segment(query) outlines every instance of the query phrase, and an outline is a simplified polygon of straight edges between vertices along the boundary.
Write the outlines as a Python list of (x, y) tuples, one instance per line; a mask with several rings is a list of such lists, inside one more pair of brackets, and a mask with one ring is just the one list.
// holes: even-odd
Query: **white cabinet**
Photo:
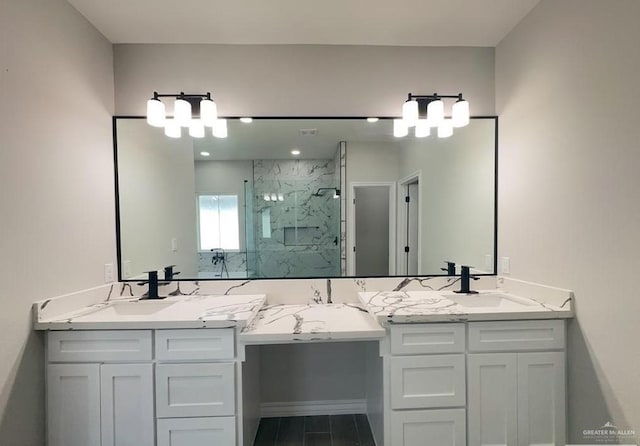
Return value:
[(207, 445), (214, 446), (227, 446), (236, 444), (235, 425), (235, 417), (220, 417), (214, 418), (208, 417), (206, 418), (184, 418), (162, 419), (158, 419), (158, 441), (157, 446), (203, 446)]
[(101, 366), (101, 398), (102, 446), (154, 446), (154, 417), (153, 394), (153, 364), (107, 364)]
[(423, 446), (427, 445), (448, 446), (465, 446), (466, 442), (465, 429), (465, 409), (443, 409), (436, 410), (393, 411), (391, 418), (391, 427), (392, 431), (391, 446)]
[(100, 431), (100, 366), (96, 364), (53, 364), (48, 366), (47, 373), (47, 387), (48, 391), (47, 404), (47, 446), (101, 446)]
[(157, 414), (158, 418), (183, 417), (200, 417), (233, 415), (235, 411), (235, 368), (233, 363), (192, 363), (188, 364), (159, 364), (156, 368), (156, 392)]
[(470, 354), (468, 358), (468, 424), (469, 446), (502, 445), (512, 446), (545, 445), (560, 445), (565, 443), (565, 360), (563, 352), (539, 352), (529, 353)]
[(565, 420), (566, 396), (565, 373), (565, 354), (561, 352), (542, 352), (534, 353), (518, 354), (518, 446), (541, 445), (564, 445), (566, 434)]
[(465, 358), (463, 353), (455, 355), (405, 356), (391, 358), (391, 385), (392, 409), (430, 408), (435, 407), (460, 407), (465, 405)]

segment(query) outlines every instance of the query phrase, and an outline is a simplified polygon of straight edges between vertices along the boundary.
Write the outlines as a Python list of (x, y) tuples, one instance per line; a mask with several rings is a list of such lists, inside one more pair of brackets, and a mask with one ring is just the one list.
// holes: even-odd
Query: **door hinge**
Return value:
[(410, 252), (410, 248), (409, 246), (405, 246), (404, 249), (405, 253), (409, 253)]
[(353, 252), (356, 252), (356, 248), (357, 247), (353, 246)]
[(410, 201), (410, 196), (406, 196), (405, 198), (405, 202), (409, 203)]

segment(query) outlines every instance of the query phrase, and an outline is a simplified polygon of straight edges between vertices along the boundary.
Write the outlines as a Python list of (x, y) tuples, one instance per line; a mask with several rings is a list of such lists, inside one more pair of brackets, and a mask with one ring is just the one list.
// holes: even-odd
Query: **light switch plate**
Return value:
[(172, 252), (177, 252), (178, 250), (178, 245), (177, 238), (172, 238), (171, 241), (171, 248)]
[(493, 256), (490, 254), (486, 254), (484, 257), (484, 267), (485, 271), (492, 271), (493, 269)]
[(122, 266), (123, 270), (122, 271), (123, 279), (127, 279), (131, 277), (132, 275), (132, 261), (130, 260), (125, 260), (122, 262)]
[(104, 279), (105, 283), (111, 283), (115, 281), (115, 274), (114, 265), (113, 263), (109, 263), (104, 265)]
[(501, 273), (504, 274), (510, 274), (510, 258), (508, 257), (501, 257)]

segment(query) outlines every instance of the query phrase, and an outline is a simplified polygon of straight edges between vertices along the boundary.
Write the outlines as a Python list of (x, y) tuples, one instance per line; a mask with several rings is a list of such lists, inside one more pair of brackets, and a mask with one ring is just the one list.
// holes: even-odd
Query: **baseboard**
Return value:
[(262, 403), (260, 407), (260, 413), (262, 418), (297, 416), (329, 415), (352, 414), (366, 414), (366, 400), (362, 400), (341, 400), (319, 401), (285, 402), (280, 402)]

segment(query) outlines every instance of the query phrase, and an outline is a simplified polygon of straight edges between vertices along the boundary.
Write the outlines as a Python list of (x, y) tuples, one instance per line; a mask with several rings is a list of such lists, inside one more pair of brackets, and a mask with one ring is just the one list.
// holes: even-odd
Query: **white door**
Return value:
[(565, 375), (565, 354), (561, 352), (542, 352), (538, 353), (524, 353), (518, 354), (518, 442), (519, 446), (541, 445), (564, 445), (566, 433), (565, 426), (565, 394), (566, 390)]
[(416, 182), (406, 185), (406, 197), (405, 197), (407, 217), (407, 237), (405, 245), (405, 251), (407, 258), (407, 269), (406, 274), (415, 276), (419, 274), (418, 267), (419, 245), (418, 246), (419, 208), (419, 185), (416, 179)]
[(391, 446), (424, 446), (428, 445), (441, 446), (465, 446), (466, 442), (465, 423), (465, 409), (438, 409), (434, 410), (422, 410), (392, 411), (391, 420)]
[(220, 417), (212, 418), (209, 417), (205, 418), (184, 418), (158, 419), (157, 425), (158, 433), (158, 446), (232, 446), (236, 444), (235, 425), (235, 417)]
[(153, 394), (153, 364), (109, 364), (101, 366), (101, 380), (102, 446), (154, 446), (154, 417)]
[(503, 353), (501, 354), (468, 354), (467, 368), (468, 390), (468, 446), (474, 446), (517, 446), (517, 408), (518, 404), (517, 387), (517, 353)]
[(100, 364), (53, 364), (47, 366), (47, 383), (48, 389), (47, 408), (48, 446), (100, 446)]

